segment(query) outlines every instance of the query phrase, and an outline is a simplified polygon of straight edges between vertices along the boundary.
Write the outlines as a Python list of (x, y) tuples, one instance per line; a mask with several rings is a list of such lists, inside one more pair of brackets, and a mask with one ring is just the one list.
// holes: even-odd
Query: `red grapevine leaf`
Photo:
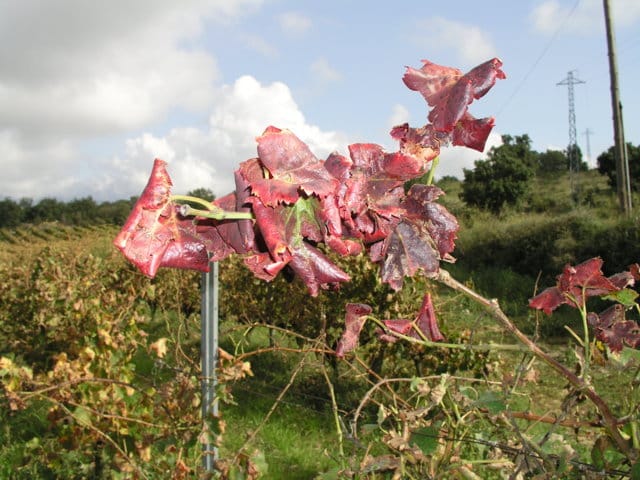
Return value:
[(325, 162), (324, 165), (328, 172), (335, 178), (339, 180), (343, 180), (349, 177), (351, 169), (353, 165), (353, 161), (351, 159), (337, 153), (331, 153)]
[(633, 277), (635, 281), (640, 281), (640, 264), (636, 263), (629, 266), (629, 271)]
[(322, 162), (316, 158), (305, 143), (288, 130), (281, 130), (275, 127), (268, 127), (261, 136), (257, 138), (260, 163), (270, 172), (271, 178), (256, 180), (252, 182), (252, 190), (255, 195), (261, 198), (266, 205), (272, 205), (282, 202), (293, 203), (298, 199), (300, 190), (309, 195), (314, 194), (321, 197), (331, 194), (336, 189), (337, 181), (329, 173)]
[(588, 315), (589, 324), (594, 330), (597, 338), (604, 343), (608, 345), (613, 352), (619, 352), (626, 345), (632, 348), (638, 348), (640, 345), (640, 328), (636, 322), (631, 320), (626, 320), (624, 306), (616, 304), (603, 311), (600, 315), (590, 312)]
[(474, 99), (479, 99), (487, 93), (497, 80), (507, 78), (501, 69), (502, 63), (499, 59), (495, 58), (476, 67), (463, 76), (460, 70), (434, 64), (423, 59), (423, 67), (419, 70), (408, 67), (403, 79), (408, 88), (420, 92), (426, 100), (429, 106), (433, 107), (428, 116), (429, 120), (435, 129), (442, 132), (453, 133), (453, 140), (455, 145), (462, 145), (482, 151), (489, 133), (493, 125), (492, 120), (477, 120), (468, 113), (467, 109)]
[(617, 289), (621, 290), (626, 288), (635, 284), (635, 279), (632, 273), (628, 271), (624, 271), (609, 277), (608, 278), (609, 282), (611, 282)]
[(428, 277), (438, 273), (440, 260), (454, 261), (450, 254), (455, 249), (455, 241), (459, 227), (456, 219), (445, 207), (435, 202), (443, 192), (438, 187), (416, 184), (411, 187), (403, 204), (404, 211), (403, 218), (389, 235), (382, 242), (371, 247), (371, 261), (382, 261), (381, 272), (382, 280), (396, 290), (402, 289), (404, 276), (413, 276), (421, 269)]
[(558, 287), (549, 287), (539, 294), (529, 300), (529, 307), (534, 309), (543, 310), (547, 315), (551, 315), (552, 311), (559, 307), (561, 305), (567, 303), (567, 299), (563, 294)]
[[(439, 155), (441, 146), (448, 143), (448, 135), (442, 133), (434, 129), (432, 125), (426, 125), (420, 128), (411, 128), (407, 123), (394, 127), (389, 134), (400, 143), (400, 150), (404, 155), (411, 156), (422, 161), (424, 167), (431, 161)], [(416, 176), (421, 174), (417, 172)]]
[[(444, 337), (441, 333), (438, 326), (435, 312), (430, 293), (426, 292), (418, 316), (412, 321), (404, 319), (396, 319), (384, 320), (385, 327), (390, 331), (403, 335), (419, 339), (425, 338), (435, 342), (443, 341)], [(380, 330), (378, 333), (380, 339), (392, 343), (397, 341), (398, 337)]]
[[(576, 266), (566, 265), (562, 274), (557, 277), (556, 287), (548, 288), (534, 298), (530, 299), (529, 304), (530, 308), (543, 309), (548, 315), (561, 304), (567, 304), (579, 309), (587, 298), (604, 295), (621, 289), (604, 276), (601, 269), (603, 261), (599, 258), (592, 258)], [(615, 283), (621, 280), (614, 277)]]
[[(384, 325), (389, 331), (397, 333), (401, 335), (408, 335), (413, 327), (413, 322), (409, 320), (405, 319), (389, 319), (383, 321)], [(388, 343), (396, 343), (399, 339), (399, 337), (382, 329), (377, 329), (376, 332), (379, 339)]]
[(445, 193), (439, 188), (433, 185), (413, 184), (409, 191), (405, 203), (408, 215), (417, 218), (425, 220), (428, 231), (437, 246), (440, 257), (452, 260), (448, 256), (455, 248), (455, 242), (459, 228), (459, 225), (455, 216), (450, 213), (443, 205), (436, 203), (436, 200)]
[(319, 242), (323, 240), (322, 222), (319, 216), (320, 201), (314, 197), (300, 198), (292, 205), (281, 204), (274, 206), (267, 206), (258, 197), (251, 197), (256, 223), (267, 247), (274, 265), (267, 264), (264, 268), (268, 270), (277, 266), (277, 270), (281, 269), (284, 265), (289, 264), (298, 276), (303, 280), (312, 296), (316, 296), (321, 288), (325, 288), (334, 284), (350, 280), (349, 276), (335, 265), (321, 252), (307, 241)]
[(581, 306), (585, 299), (594, 296), (600, 296), (618, 290), (616, 286), (603, 275), (601, 268), (603, 262), (601, 258), (592, 258), (574, 267), (567, 265), (564, 269), (563, 273), (558, 278), (558, 287), (565, 295), (569, 297), (569, 303), (577, 307)]
[(438, 272), (440, 256), (436, 246), (425, 225), (408, 218), (400, 222), (393, 231), (382, 243), (380, 247), (381, 252), (376, 252), (376, 256), (383, 256), (380, 274), (383, 281), (387, 283), (396, 291), (401, 289), (405, 276), (413, 276), (421, 269), (427, 276), (434, 275)]
[(617, 352), (621, 351), (625, 344), (632, 348), (638, 348), (640, 345), (640, 328), (636, 322), (631, 320), (626, 320), (626, 321), (615, 323), (611, 328), (600, 330), (596, 335), (599, 340), (608, 345), (613, 352)]
[(478, 151), (483, 152), (489, 135), (494, 126), (494, 118), (485, 118), (477, 119), (466, 113), (460, 120), (458, 124), (454, 129), (452, 133), (452, 144), (455, 146), (463, 146), (474, 149)]
[(413, 327), (413, 322), (409, 320), (405, 319), (390, 319), (382, 321), (384, 324), (390, 331), (398, 333), (402, 335), (409, 335)]
[[(253, 222), (250, 220), (224, 220), (220, 221), (209, 219), (198, 219), (195, 227), (196, 231), (210, 253), (210, 261), (219, 261), (234, 253), (239, 254), (244, 254), (253, 250), (254, 246), (255, 234), (253, 228)], [(238, 201), (234, 192), (217, 199), (212, 204), (226, 211), (246, 211), (249, 209), (236, 209)]]
[(403, 180), (399, 178), (390, 176), (384, 169), (389, 163), (389, 157), (379, 145), (371, 144), (354, 144), (349, 146), (352, 164), (349, 176), (345, 176), (338, 188), (336, 198), (339, 213), (348, 234), (362, 239), (367, 243), (373, 243), (386, 237), (394, 228), (404, 211), (400, 204), (404, 195)]
[(260, 252), (245, 256), (243, 260), (248, 269), (258, 278), (265, 281), (272, 281), (283, 268), (287, 265), (287, 261), (273, 261), (273, 260), (268, 252)]
[(290, 265), (294, 271), (301, 279), (305, 284), (311, 296), (317, 296), (320, 288), (327, 288), (350, 280), (350, 276), (343, 271), (338, 267), (325, 255), (319, 250), (306, 242), (304, 242), (292, 248), (292, 257), (290, 261)]
[(335, 355), (341, 358), (347, 353), (353, 350), (357, 347), (360, 333), (366, 320), (366, 316), (372, 312), (372, 308), (368, 305), (364, 304), (358, 304), (350, 303), (346, 305), (345, 329), (337, 345)]
[(125, 256), (147, 276), (154, 277), (161, 266), (208, 271), (209, 261), (205, 245), (196, 231), (195, 223), (190, 219), (179, 219), (175, 207), (170, 201), (172, 183), (166, 169), (166, 162), (156, 159), (148, 182), (125, 224), (114, 240), (114, 245), (122, 251)]
[(589, 325), (596, 329), (609, 329), (616, 323), (622, 322), (626, 320), (625, 315), (624, 307), (618, 304), (614, 304), (599, 314), (599, 315), (589, 311), (588, 317)]
[(409, 89), (420, 92), (427, 102), (429, 106), (434, 106), (446, 100), (446, 95), (450, 90), (463, 75), (462, 71), (456, 68), (449, 67), (438, 65), (427, 60), (422, 60), (423, 66), (418, 70), (411, 67), (406, 67), (406, 72), (402, 80)]
[[(427, 292), (424, 297), (422, 305), (415, 323), (417, 327), (427, 339), (436, 342), (442, 341), (445, 339), (439, 330), (435, 313), (430, 293)], [(420, 338), (416, 331), (413, 336)]]

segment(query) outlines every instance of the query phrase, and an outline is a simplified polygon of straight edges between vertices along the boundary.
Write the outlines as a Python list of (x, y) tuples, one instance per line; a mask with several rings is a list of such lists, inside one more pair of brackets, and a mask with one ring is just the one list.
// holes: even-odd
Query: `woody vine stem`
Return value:
[(619, 421), (612, 413), (607, 404), (593, 389), (584, 378), (578, 376), (543, 350), (534, 342), (518, 329), (500, 307), (497, 299), (487, 299), (455, 279), (446, 270), (440, 270), (437, 276), (438, 281), (452, 289), (462, 293), (486, 308), (499, 323), (510, 332), (538, 358), (544, 362), (569, 381), (574, 387), (585, 395), (597, 408), (602, 416), (603, 424), (621, 452), (631, 459), (636, 460), (637, 454), (622, 436), (618, 428)]

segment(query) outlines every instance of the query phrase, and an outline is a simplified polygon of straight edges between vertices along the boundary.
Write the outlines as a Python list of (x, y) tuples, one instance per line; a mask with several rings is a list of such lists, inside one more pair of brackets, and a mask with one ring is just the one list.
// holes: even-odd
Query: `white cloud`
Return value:
[(486, 143), (484, 152), (479, 152), (475, 150), (464, 147), (448, 147), (441, 150), (440, 161), (436, 171), (436, 177), (440, 178), (447, 175), (456, 177), (461, 180), (464, 178), (463, 169), (473, 169), (475, 160), (487, 159), (487, 154), (492, 147), (496, 147), (502, 145), (501, 134), (494, 132), (489, 135)]
[[(531, 12), (530, 17), (535, 30), (545, 34), (553, 34), (560, 28), (572, 33), (589, 34), (595, 31), (599, 33), (604, 27), (604, 14), (603, 5), (600, 0), (583, 0), (574, 8), (568, 5), (563, 5), (557, 0), (546, 0), (537, 4)], [(640, 3), (636, 0), (618, 0), (611, 2), (612, 16), (616, 26), (621, 27), (631, 26), (640, 21)]]
[(388, 127), (390, 128), (410, 121), (410, 113), (408, 109), (403, 105), (399, 104), (394, 104), (392, 112), (387, 123)]
[(110, 133), (139, 127), (162, 118), (171, 108), (199, 109), (210, 105), (212, 84), (218, 76), (215, 60), (199, 48), (184, 46), (200, 34), (203, 19), (214, 14), (217, 20), (235, 14), (242, 5), (255, 4), (256, 0), (221, 1), (192, 1), (184, 3), (142, 1), (138, 2), (80, 2), (65, 0), (56, 2), (11, 2), (0, 9), (0, 104), (0, 127), (9, 125), (27, 131), (56, 130), (62, 133)]
[(75, 179), (79, 176), (88, 176), (95, 167), (81, 153), (83, 141), (159, 125), (173, 110), (204, 113), (211, 110), (215, 84), (219, 76), (215, 59), (198, 45), (206, 21), (226, 22), (259, 6), (262, 0), (188, 0), (178, 3), (167, 0), (88, 2), (61, 0), (55, 1), (0, 2), (0, 105), (0, 192), (14, 197), (53, 195), (66, 198), (79, 192), (87, 194)]
[(331, 66), (326, 58), (322, 57), (316, 60), (311, 64), (310, 69), (311, 72), (314, 76), (315, 80), (321, 84), (325, 84), (334, 82), (338, 81), (342, 79), (342, 75), (336, 69)]
[(44, 196), (62, 197), (65, 192), (74, 187), (75, 181), (72, 177), (60, 173), (77, 168), (82, 168), (81, 164), (76, 167), (78, 160), (77, 154), (71, 142), (63, 139), (55, 140), (51, 139), (27, 141), (17, 130), (0, 130), (0, 145), (2, 174), (0, 178), (0, 189), (3, 197), (22, 198), (40, 198)]
[(466, 67), (473, 67), (496, 56), (496, 49), (491, 39), (490, 35), (477, 26), (451, 20), (441, 17), (432, 17), (418, 22), (416, 30), (412, 37), (414, 43), (428, 51), (438, 51), (443, 52), (450, 56), (449, 50), (453, 50), (458, 59), (458, 63)]
[(125, 155), (112, 159), (111, 166), (117, 172), (110, 178), (104, 178), (96, 188), (110, 190), (122, 197), (141, 190), (146, 182), (154, 157), (159, 157), (170, 162), (169, 170), (173, 180), (175, 191), (183, 193), (198, 187), (211, 188), (219, 197), (235, 189), (233, 174), (239, 163), (256, 155), (256, 138), (270, 125), (289, 129), (306, 143), (319, 158), (324, 158), (333, 150), (346, 151), (347, 139), (335, 132), (326, 132), (307, 122), (286, 85), (278, 81), (264, 86), (251, 76), (242, 76), (232, 85), (224, 86), (217, 96), (218, 101), (210, 117), (208, 129), (175, 128), (162, 138), (146, 134), (128, 141)]
[(252, 34), (245, 34), (247, 33), (241, 35), (241, 39), (246, 46), (250, 49), (255, 51), (266, 57), (271, 58), (275, 58), (279, 56), (279, 52), (276, 47), (260, 36)]
[(285, 12), (277, 17), (281, 29), (286, 33), (296, 35), (305, 34), (312, 26), (312, 21), (306, 16), (297, 12)]

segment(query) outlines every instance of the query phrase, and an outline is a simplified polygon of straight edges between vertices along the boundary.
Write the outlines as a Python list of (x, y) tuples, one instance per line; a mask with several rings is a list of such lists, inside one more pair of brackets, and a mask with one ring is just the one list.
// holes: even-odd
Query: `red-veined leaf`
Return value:
[(576, 266), (566, 265), (562, 274), (557, 277), (557, 283), (555, 287), (548, 288), (534, 298), (530, 299), (529, 304), (531, 308), (541, 309), (548, 314), (561, 305), (567, 304), (576, 308), (580, 308), (588, 297), (601, 296), (621, 289), (603, 275), (601, 268), (603, 263), (601, 258), (592, 258)]
[(258, 144), (258, 153), (261, 164), (270, 174), (270, 178), (257, 179), (251, 183), (252, 192), (262, 200), (265, 205), (274, 205), (280, 202), (292, 203), (296, 201), (301, 191), (308, 195), (326, 196), (334, 192), (337, 182), (329, 173), (322, 162), (317, 159), (308, 146), (291, 132), (270, 126), (264, 132), (257, 140)]
[(427, 292), (424, 297), (418, 316), (415, 322), (416, 326), (427, 339), (436, 342), (443, 341), (444, 337), (441, 333), (438, 326), (435, 312), (430, 293)]
[(344, 357), (345, 354), (353, 350), (357, 347), (360, 333), (366, 320), (366, 316), (372, 312), (372, 308), (368, 305), (364, 304), (350, 303), (346, 305), (345, 325), (345, 329), (341, 337), (338, 342), (336, 349), (336, 356), (340, 357)]
[(122, 251), (124, 255), (146, 275), (153, 277), (161, 266), (209, 271), (209, 260), (205, 244), (197, 232), (193, 220), (179, 218), (175, 205), (170, 202), (172, 182), (166, 170), (166, 162), (156, 159), (147, 185), (140, 196), (125, 224), (114, 240), (114, 245)]
[(496, 80), (507, 78), (501, 69), (502, 63), (499, 59), (495, 58), (476, 67), (463, 76), (460, 70), (448, 67), (444, 67), (425, 60), (420, 70), (408, 67), (403, 79), (404, 83), (411, 89), (421, 93), (429, 105), (433, 107), (428, 116), (429, 120), (435, 129), (442, 132), (453, 133), (453, 141), (455, 145), (462, 145), (482, 151), (494, 122), (489, 119), (477, 120), (468, 113), (468, 106), (474, 99), (478, 99), (485, 95), (494, 84)]

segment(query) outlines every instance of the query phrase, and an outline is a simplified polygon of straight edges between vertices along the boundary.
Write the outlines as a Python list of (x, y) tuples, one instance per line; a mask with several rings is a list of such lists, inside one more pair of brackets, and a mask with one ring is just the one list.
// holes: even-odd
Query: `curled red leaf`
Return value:
[(357, 347), (360, 333), (366, 320), (366, 316), (372, 312), (372, 308), (367, 304), (350, 303), (346, 305), (345, 325), (345, 329), (337, 345), (335, 355), (341, 358), (347, 353), (353, 350)]
[(170, 200), (172, 183), (166, 169), (166, 162), (156, 159), (148, 182), (123, 227), (114, 240), (114, 245), (145, 275), (153, 277), (161, 266), (209, 271), (209, 260), (206, 247), (192, 220), (179, 218), (175, 206)]
[(262, 166), (268, 171), (271, 177), (252, 181), (251, 189), (254, 194), (260, 198), (267, 205), (273, 205), (281, 202), (294, 203), (302, 192), (308, 195), (314, 194), (321, 197), (331, 194), (335, 190), (337, 182), (324, 166), (301, 140), (291, 132), (270, 126), (257, 138), (259, 158)]
[(493, 119), (477, 120), (468, 113), (468, 107), (475, 99), (479, 99), (487, 93), (498, 79), (507, 78), (501, 69), (502, 63), (499, 59), (495, 58), (476, 67), (464, 75), (458, 69), (441, 66), (425, 60), (420, 70), (408, 67), (403, 79), (404, 83), (411, 89), (420, 92), (432, 109), (427, 117), (435, 130), (442, 132), (453, 133), (453, 143), (483, 151), (489, 134), (493, 125)]
[(439, 342), (445, 340), (439, 329), (433, 304), (430, 293), (427, 292), (423, 298), (423, 301), (417, 318), (415, 322), (417, 329), (428, 339), (435, 342)]
[(393, 343), (399, 339), (394, 333), (420, 339), (425, 338), (430, 341), (439, 342), (445, 339), (439, 329), (435, 312), (430, 293), (424, 295), (421, 307), (417, 316), (413, 321), (405, 319), (394, 319), (384, 320), (384, 324), (390, 333), (382, 331), (378, 332), (380, 339), (389, 342)]

